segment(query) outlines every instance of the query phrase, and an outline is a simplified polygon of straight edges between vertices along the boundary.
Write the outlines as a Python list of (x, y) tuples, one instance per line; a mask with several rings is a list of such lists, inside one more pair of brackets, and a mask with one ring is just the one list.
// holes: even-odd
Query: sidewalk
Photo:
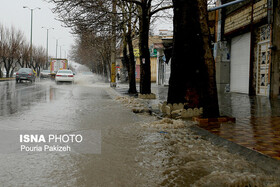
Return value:
[[(280, 160), (280, 100), (269, 100), (269, 98), (261, 96), (249, 96), (245, 94), (229, 93), (224, 93), (219, 95), (220, 114), (222, 115), (231, 116), (236, 118), (236, 123), (216, 123), (204, 125), (197, 125), (200, 127), (207, 130), (212, 133), (230, 141), (273, 158)], [(157, 99), (152, 102), (156, 103), (162, 102), (167, 100), (168, 87), (152, 84), (152, 92), (157, 95)], [(126, 94), (128, 89), (128, 84), (118, 84), (116, 90), (122, 94)], [(139, 90), (139, 86), (137, 86), (138, 92)]]
[(8, 81), (15, 80), (15, 78), (0, 78), (0, 82), (4, 81)]

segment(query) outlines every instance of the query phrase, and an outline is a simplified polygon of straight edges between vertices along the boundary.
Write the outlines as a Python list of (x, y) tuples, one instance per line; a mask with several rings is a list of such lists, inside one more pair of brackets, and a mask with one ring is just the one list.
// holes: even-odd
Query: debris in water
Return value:
[[(225, 148), (214, 145), (193, 132), (190, 127), (196, 122), (177, 120), (165, 118), (161, 120), (143, 124), (142, 127), (147, 127), (145, 135), (142, 137), (143, 141), (143, 161), (139, 164), (144, 167), (148, 167), (155, 170), (163, 175), (163, 178), (158, 185), (167, 186), (243, 186), (276, 186), (280, 184), (280, 179), (272, 176), (256, 166), (255, 164), (249, 162), (242, 157), (228, 152)], [(164, 136), (160, 136), (160, 134), (164, 134)]]

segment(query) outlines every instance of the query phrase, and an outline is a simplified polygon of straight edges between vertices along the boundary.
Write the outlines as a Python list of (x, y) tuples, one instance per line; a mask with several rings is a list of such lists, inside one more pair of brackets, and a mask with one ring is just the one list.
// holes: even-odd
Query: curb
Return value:
[(15, 80), (15, 78), (0, 78), (0, 82), (9, 81)]
[(122, 94), (118, 92), (115, 88), (110, 87), (106, 90), (109, 95), (109, 97), (110, 95), (112, 99), (115, 99), (117, 97), (124, 96)]
[(191, 128), (193, 131), (207, 140), (211, 142), (215, 145), (224, 147), (228, 151), (233, 154), (237, 154), (243, 157), (249, 162), (250, 162), (254, 164), (258, 167), (264, 170), (265, 172), (278, 178), (280, 178), (280, 161), (272, 158), (268, 156), (247, 148), (235, 143), (218, 136), (211, 133), (210, 132), (195, 125), (194, 124)]

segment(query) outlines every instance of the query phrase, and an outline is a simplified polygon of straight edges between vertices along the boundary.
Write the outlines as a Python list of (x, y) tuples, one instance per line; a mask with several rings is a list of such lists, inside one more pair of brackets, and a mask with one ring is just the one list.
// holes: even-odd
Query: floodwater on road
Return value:
[(108, 86), (100, 83), (93, 86), (68, 85), (68, 84), (57, 85), (53, 82), (47, 81), (42, 81), (35, 84), (24, 83), (22, 84), (17, 84), (10, 82), (1, 83), (1, 88), (0, 130), (62, 130), (75, 132), (76, 131), (101, 130), (102, 136), (101, 154), (59, 153), (39, 153), (41, 154), (23, 153), (0, 154), (0, 183), (4, 186), (116, 186), (120, 186), (124, 184), (131, 186), (148, 183), (141, 176), (142, 168), (138, 166), (135, 160), (137, 154), (136, 147), (137, 138), (135, 129), (130, 129), (135, 122), (150, 120), (145, 117), (137, 116), (114, 101), (107, 93)]
[(186, 124), (179, 121), (163, 120), (158, 122), (154, 117), (134, 114), (131, 110), (112, 98), (112, 91), (107, 84), (81, 81), (73, 85), (67, 84), (57, 85), (51, 81), (41, 81), (34, 84), (25, 83), (18, 84), (12, 81), (0, 83), (0, 130), (57, 130), (85, 132), (91, 130), (101, 130), (101, 154), (63, 153), (20, 153), (16, 152), (7, 154), (0, 153), (0, 186), (231, 186), (243, 186), (247, 185), (260, 186), (276, 185), (280, 184), (278, 180), (266, 174), (262, 170), (257, 168), (240, 157), (229, 153), (224, 149), (214, 146), (209, 142), (192, 133)]

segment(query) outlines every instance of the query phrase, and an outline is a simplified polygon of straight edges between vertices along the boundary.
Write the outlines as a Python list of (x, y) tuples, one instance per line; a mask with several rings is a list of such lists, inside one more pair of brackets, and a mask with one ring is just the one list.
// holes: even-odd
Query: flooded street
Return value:
[(1, 83), (1, 114), (0, 118), (1, 126), (1, 130), (59, 130), (76, 131), (101, 130), (102, 136), (102, 154), (58, 153), (23, 153), (1, 154), (0, 159), (1, 171), (0, 178), (1, 186), (117, 186), (121, 186), (124, 184), (131, 186), (138, 184), (147, 184), (144, 178), (140, 176), (145, 173), (135, 160), (137, 153), (137, 130), (131, 127), (135, 122), (150, 120), (145, 117), (137, 116), (124, 108), (111, 99), (107, 92), (108, 87), (102, 84), (90, 87), (75, 85), (57, 85), (53, 82), (39, 82), (34, 85), (26, 83), (16, 85), (14, 82)]
[(77, 152), (65, 153), (18, 153), (0, 153), (0, 186), (244, 186), (248, 185), (255, 186), (267, 186), (272, 185), (276, 186), (280, 184), (279, 180), (271, 176), (239, 156), (228, 153), (225, 149), (215, 146), (192, 132), (189, 127), (193, 124), (187, 124), (181, 121), (176, 121), (165, 119), (158, 121), (153, 116), (135, 114), (127, 107), (120, 102), (114, 99), (114, 91), (105, 83), (89, 83), (82, 80), (73, 85), (69, 84), (56, 85), (53, 81), (43, 81), (32, 84), (24, 83), (16, 85), (14, 81), (0, 82), (0, 130), (38, 130), (42, 131), (53, 130), (58, 130), (76, 132), (84, 132), (92, 130), (101, 130), (101, 154), (85, 154)]

